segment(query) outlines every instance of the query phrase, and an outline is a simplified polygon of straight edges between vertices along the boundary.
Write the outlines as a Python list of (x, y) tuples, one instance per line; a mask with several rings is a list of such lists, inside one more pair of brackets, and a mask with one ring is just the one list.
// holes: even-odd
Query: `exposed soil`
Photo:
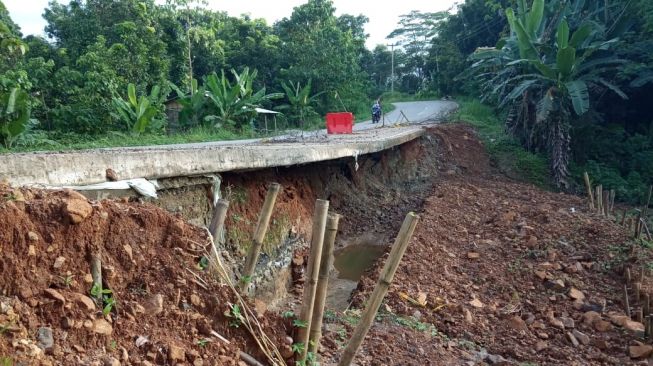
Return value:
[[(643, 324), (625, 321), (622, 303), (624, 280), (622, 276), (624, 264), (633, 266), (632, 277), (639, 278), (642, 266), (648, 263), (649, 251), (630, 240), (625, 230), (612, 220), (586, 213), (586, 202), (575, 196), (543, 191), (533, 186), (512, 181), (494, 171), (482, 145), (471, 128), (461, 125), (444, 125), (430, 130), (438, 142), (440, 176), (420, 213), (421, 220), (405, 255), (377, 320), (356, 359), (359, 365), (422, 365), (467, 364), (612, 365), (635, 364), (638, 360), (630, 358), (628, 347), (642, 336)], [(326, 358), (335, 360), (360, 311), (354, 310), (344, 314), (332, 314), (323, 345)], [(362, 281), (353, 298), (354, 308), (362, 308), (373, 288), (386, 254)], [(634, 284), (630, 284), (630, 302), (633, 312), (642, 305), (633, 296)], [(647, 359), (653, 349), (645, 346), (639, 359)], [(648, 288), (650, 277), (646, 274), (643, 286)]]
[[(90, 202), (77, 193), (70, 191), (48, 191), (17, 189), (0, 186), (0, 290), (0, 356), (10, 357), (18, 364), (90, 365), (115, 359), (133, 365), (161, 364), (238, 365), (240, 350), (262, 359), (254, 340), (242, 327), (229, 326), (232, 320), (224, 314), (235, 301), (233, 293), (198, 265), (209, 242), (206, 232), (152, 205), (121, 201)], [(117, 303), (106, 316), (90, 297), (91, 283), (89, 258), (92, 253), (101, 253), (105, 289), (109, 288)], [(279, 318), (271, 314), (261, 320), (269, 336), (280, 342), (286, 334)], [(215, 340), (205, 344), (204, 340), (211, 338), (211, 329), (233, 342), (229, 345)], [(48, 331), (52, 333), (53, 345), (48, 345)]]

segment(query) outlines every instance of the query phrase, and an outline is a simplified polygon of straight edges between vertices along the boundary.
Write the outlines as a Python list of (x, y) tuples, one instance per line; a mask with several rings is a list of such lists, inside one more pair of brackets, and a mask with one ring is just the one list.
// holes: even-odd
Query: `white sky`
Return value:
[[(385, 38), (391, 31), (395, 29), (400, 15), (405, 14), (413, 10), (419, 10), (423, 12), (432, 12), (448, 10), (457, 0), (406, 0), (390, 1), (348, 0), (333, 0), (338, 15), (345, 13), (353, 15), (363, 14), (371, 20), (366, 26), (366, 31), (370, 36), (367, 42), (368, 48), (372, 48), (377, 44), (387, 43)], [(265, 18), (270, 25), (275, 21), (291, 15), (293, 7), (303, 4), (306, 0), (209, 0), (210, 7), (216, 10), (226, 11), (233, 16), (247, 13), (254, 18)], [(49, 0), (3, 0), (13, 20), (19, 24), (24, 35), (43, 33), (45, 22), (41, 15)], [(68, 0), (58, 0), (63, 3)]]

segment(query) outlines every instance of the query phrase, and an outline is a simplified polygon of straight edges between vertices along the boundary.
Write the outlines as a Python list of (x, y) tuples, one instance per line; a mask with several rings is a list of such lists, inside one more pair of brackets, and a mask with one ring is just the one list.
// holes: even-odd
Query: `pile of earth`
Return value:
[[(186, 223), (181, 219), (149, 204), (124, 200), (92, 202), (76, 192), (15, 188), (0, 184), (0, 359), (4, 364), (29, 365), (140, 365), (163, 364), (214, 365), (242, 365), (241, 351), (265, 362), (256, 341), (239, 322), (237, 300), (232, 289), (224, 284), (206, 266), (211, 240), (206, 230)], [(278, 317), (269, 314), (257, 317), (264, 331), (278, 346), (286, 342), (286, 324)], [(90, 257), (100, 255), (107, 301), (94, 301), (91, 294), (92, 286)], [(215, 333), (224, 337), (229, 343), (214, 337)]]
[[(632, 240), (627, 230), (616, 223), (616, 219), (599, 216), (589, 212), (585, 200), (575, 196), (550, 192), (508, 179), (494, 169), (474, 130), (462, 123), (435, 127), (430, 131), (437, 139), (440, 176), (420, 212), (421, 219), (378, 316), (356, 359), (357, 365), (480, 365), (484, 364), (545, 365), (605, 365), (648, 364), (653, 348), (644, 337), (644, 325), (625, 316), (624, 300), (624, 268), (630, 268), (633, 282), (627, 283), (631, 310), (634, 315), (643, 304), (635, 295), (635, 280), (641, 283), (642, 293), (649, 291), (652, 284), (648, 267), (651, 257), (647, 242)], [(327, 361), (336, 361), (375, 285), (387, 253), (361, 281), (352, 299), (353, 307), (344, 313), (328, 312), (322, 353)]]

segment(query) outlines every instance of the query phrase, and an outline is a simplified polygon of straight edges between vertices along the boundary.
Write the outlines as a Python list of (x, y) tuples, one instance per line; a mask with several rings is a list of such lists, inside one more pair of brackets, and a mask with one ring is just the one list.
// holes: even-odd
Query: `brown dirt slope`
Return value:
[[(437, 365), (456, 364), (575, 365), (612, 365), (633, 364), (649, 356), (653, 348), (648, 346), (637, 348), (641, 357), (630, 358), (628, 347), (641, 339), (643, 325), (623, 318), (623, 267), (629, 264), (633, 269), (633, 277), (638, 278), (649, 257), (648, 249), (630, 240), (625, 230), (611, 220), (587, 212), (586, 203), (578, 197), (544, 191), (533, 186), (512, 181), (493, 171), (483, 147), (470, 127), (458, 124), (440, 126), (430, 131), (438, 141), (440, 159), (438, 165), (441, 175), (420, 214), (421, 220), (378, 317), (357, 358), (360, 365)], [(328, 326), (325, 355), (335, 359), (345, 339), (343, 332), (353, 329), (347, 314), (333, 315)], [(363, 278), (353, 299), (354, 306), (362, 308), (373, 288), (382, 264), (383, 258), (369, 275)], [(642, 305), (633, 296), (635, 284), (630, 284), (630, 304), (634, 311)], [(644, 286), (651, 282), (647, 271)]]
[[(198, 267), (209, 241), (204, 229), (187, 224), (179, 218), (151, 205), (122, 201), (103, 201), (95, 204), (73, 191), (50, 191), (18, 189), (0, 185), (0, 355), (22, 364), (90, 365), (119, 360), (124, 364), (143, 365), (152, 364), (239, 365), (239, 350), (261, 357), (253, 340), (242, 327), (229, 326), (231, 321), (224, 313), (235, 300), (228, 287), (220, 284), (212, 275)], [(102, 309), (89, 298), (91, 286), (89, 255), (101, 252), (105, 288), (109, 288), (117, 302), (108, 315), (103, 315)], [(286, 336), (282, 326), (270, 327), (266, 320), (262, 320), (270, 335), (279, 339)], [(212, 329), (233, 342), (229, 346), (214, 339), (207, 343)]]

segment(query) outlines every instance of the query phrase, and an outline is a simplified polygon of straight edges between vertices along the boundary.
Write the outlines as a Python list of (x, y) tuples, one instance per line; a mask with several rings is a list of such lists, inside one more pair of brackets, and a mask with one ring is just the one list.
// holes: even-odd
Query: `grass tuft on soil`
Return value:
[(476, 128), (480, 137), (484, 143), (493, 162), (501, 172), (510, 177), (517, 180), (534, 184), (539, 188), (552, 189), (551, 179), (546, 156), (542, 154), (533, 153), (526, 150), (511, 136), (506, 131), (503, 123), (492, 107), (470, 98), (461, 98), (458, 102), (460, 107), (456, 114), (451, 116), (452, 121), (466, 121)]

